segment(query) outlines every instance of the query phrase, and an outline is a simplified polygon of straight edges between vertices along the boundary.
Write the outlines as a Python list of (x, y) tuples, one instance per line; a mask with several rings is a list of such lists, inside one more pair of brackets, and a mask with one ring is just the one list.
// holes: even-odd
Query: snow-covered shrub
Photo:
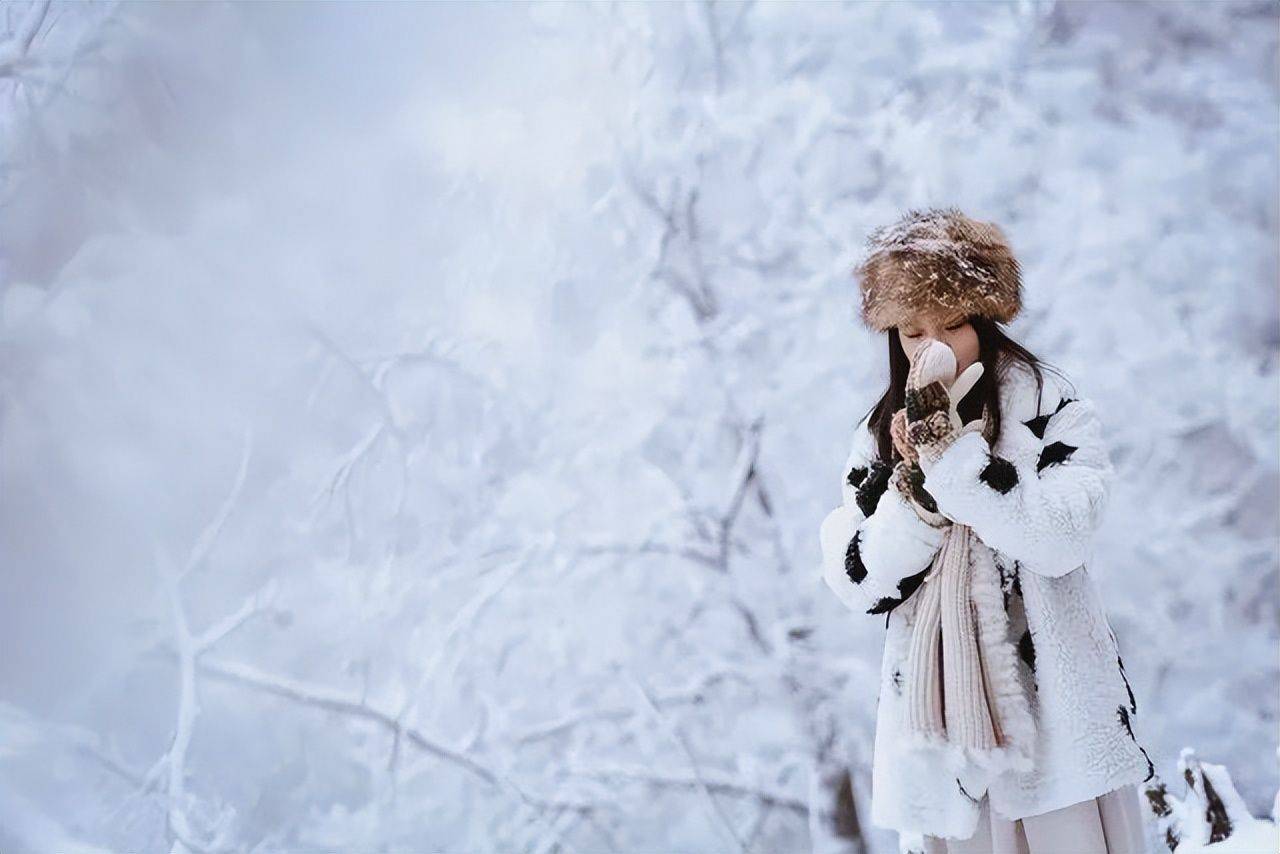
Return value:
[(1226, 768), (1198, 759), (1191, 748), (1184, 748), (1179, 757), (1178, 768), (1185, 783), (1185, 793), (1180, 797), (1170, 794), (1166, 782), (1155, 780), (1144, 789), (1147, 802), (1154, 816), (1159, 836), (1174, 854), (1253, 854), (1280, 850), (1280, 791), (1278, 791), (1270, 819), (1254, 817), (1237, 791)]

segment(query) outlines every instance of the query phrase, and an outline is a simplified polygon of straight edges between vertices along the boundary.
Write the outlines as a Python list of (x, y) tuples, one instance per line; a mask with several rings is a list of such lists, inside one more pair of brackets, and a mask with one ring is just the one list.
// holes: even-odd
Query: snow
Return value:
[[(1139, 707), (1133, 727), (1177, 798), (1184, 745), (1228, 773), (1245, 812), (1264, 817), (1274, 806), (1280, 585), (1280, 326), (1275, 5), (1250, 3), (748, 4), (49, 4), (13, 0), (0, 27), (0, 191), (0, 649), (0, 846), (6, 850), (848, 850), (857, 831), (874, 853), (898, 850), (896, 835), (865, 823), (883, 620), (852, 616), (820, 583), (817, 524), (835, 504), (852, 428), (884, 388), (884, 341), (857, 326), (852, 270), (870, 233), (912, 208), (954, 205), (1005, 230), (1022, 266), (1028, 305), (1009, 331), (1096, 401), (1119, 474), (1091, 569), (1114, 624)], [(1229, 846), (1274, 836), (1274, 823), (1241, 819)]]

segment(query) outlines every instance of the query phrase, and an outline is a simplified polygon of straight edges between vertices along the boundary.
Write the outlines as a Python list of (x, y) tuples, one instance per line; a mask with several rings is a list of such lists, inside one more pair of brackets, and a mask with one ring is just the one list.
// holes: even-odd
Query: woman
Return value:
[(999, 228), (950, 209), (909, 211), (897, 224), (874, 231), (859, 269), (863, 323), (887, 334), (890, 386), (858, 426), (842, 475), (843, 503), (821, 523), (824, 580), (839, 599), (855, 612), (886, 616), (886, 631), (873, 759), (871, 823), (922, 838), (927, 854), (963, 852), (1109, 854), (1147, 851), (1137, 786), (1155, 773), (1133, 730), (1137, 708), (1112, 631), (1089, 573), (1091, 535), (1100, 520), (1113, 475), (1095, 406), (1000, 330), (1022, 307), (1020, 268)]

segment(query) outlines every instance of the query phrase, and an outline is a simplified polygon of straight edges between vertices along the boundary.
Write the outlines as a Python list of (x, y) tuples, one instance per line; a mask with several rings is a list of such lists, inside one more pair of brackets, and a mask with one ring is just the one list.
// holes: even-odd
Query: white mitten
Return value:
[(981, 362), (975, 362), (957, 377), (955, 353), (944, 343), (935, 339), (925, 339), (915, 351), (906, 384), (906, 435), (919, 454), (919, 466), (926, 473), (944, 450), (962, 434), (983, 428), (983, 419), (976, 419), (968, 424), (962, 424), (958, 411), (959, 402), (981, 377), (984, 369)]

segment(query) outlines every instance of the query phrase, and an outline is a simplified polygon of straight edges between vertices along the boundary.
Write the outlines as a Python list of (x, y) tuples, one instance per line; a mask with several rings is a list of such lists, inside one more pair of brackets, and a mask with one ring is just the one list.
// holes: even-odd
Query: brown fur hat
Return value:
[(1022, 297), (1020, 266), (999, 226), (969, 218), (954, 207), (909, 210), (898, 222), (872, 230), (867, 240), (865, 257), (853, 271), (859, 281), (862, 300), (861, 319), (868, 327), (881, 332), (898, 325), (919, 311), (950, 311), (959, 308), (969, 315), (984, 315), (1002, 323), (1012, 320), (1021, 309)]

